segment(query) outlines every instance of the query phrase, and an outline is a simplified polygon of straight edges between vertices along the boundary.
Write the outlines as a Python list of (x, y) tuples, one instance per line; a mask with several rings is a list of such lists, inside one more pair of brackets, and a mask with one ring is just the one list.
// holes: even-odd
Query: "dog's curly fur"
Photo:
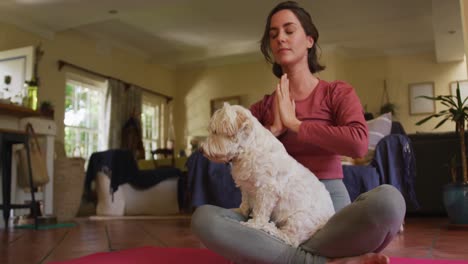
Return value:
[(324, 186), (311, 171), (306, 168), (289, 155), (281, 142), (259, 123), (257, 119), (245, 107), (225, 103), (223, 107), (214, 113), (209, 125), (209, 135), (202, 147), (203, 154), (214, 162), (232, 162), (232, 177), (242, 193), (242, 200), (239, 211), (246, 217), (253, 217), (242, 224), (265, 231), (283, 240), (290, 245), (297, 247), (323, 226), (334, 213), (333, 205), (330, 195)]

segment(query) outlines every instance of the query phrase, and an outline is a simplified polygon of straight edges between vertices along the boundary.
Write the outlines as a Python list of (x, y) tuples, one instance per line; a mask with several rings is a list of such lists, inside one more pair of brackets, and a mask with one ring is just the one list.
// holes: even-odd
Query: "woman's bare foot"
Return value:
[(333, 259), (328, 261), (327, 263), (330, 264), (386, 264), (390, 263), (390, 262), (389, 258), (385, 255), (378, 253), (368, 253), (363, 255), (354, 257), (343, 258)]

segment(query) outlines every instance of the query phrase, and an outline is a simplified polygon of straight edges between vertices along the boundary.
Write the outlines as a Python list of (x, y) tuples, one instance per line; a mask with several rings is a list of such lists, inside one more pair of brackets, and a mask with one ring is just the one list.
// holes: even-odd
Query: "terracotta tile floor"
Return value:
[[(164, 247), (182, 247), (199, 248), (204, 247), (189, 229), (190, 219), (160, 220), (118, 220), (96, 221), (85, 219), (77, 219), (78, 224), (76, 227), (37, 231), (12, 229), (6, 230), (0, 230), (0, 264), (44, 263), (70, 259), (94, 253), (118, 250), (148, 245)], [(395, 238), (389, 246), (384, 251), (388, 256), (418, 258), (468, 259), (468, 229), (449, 229), (447, 218), (407, 218), (404, 233)]]

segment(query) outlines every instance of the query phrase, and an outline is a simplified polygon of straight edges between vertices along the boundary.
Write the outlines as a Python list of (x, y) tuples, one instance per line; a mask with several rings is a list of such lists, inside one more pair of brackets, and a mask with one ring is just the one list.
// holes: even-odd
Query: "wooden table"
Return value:
[[(29, 148), (29, 137), (27, 133), (20, 131), (15, 131), (3, 129), (0, 129), (0, 146), (1, 156), (0, 169), (2, 177), (2, 189), (3, 203), (0, 207), (3, 211), (3, 216), (5, 225), (5, 229), (8, 229), (10, 212), (11, 209), (31, 208), (34, 217), (34, 221), (36, 229), (38, 224), (38, 215), (34, 193), (34, 190), (32, 182), (32, 173)], [(27, 152), (28, 166), (32, 203), (27, 204), (11, 204), (11, 177), (12, 149), (13, 144), (24, 144)]]

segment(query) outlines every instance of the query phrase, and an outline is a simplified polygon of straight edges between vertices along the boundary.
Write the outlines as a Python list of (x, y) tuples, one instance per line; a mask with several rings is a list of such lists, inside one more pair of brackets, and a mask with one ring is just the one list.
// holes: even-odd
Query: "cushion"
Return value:
[[(151, 160), (153, 159), (147, 160), (137, 160), (138, 168), (141, 170), (149, 170), (153, 169), (157, 167), (166, 166), (170, 166), (172, 162), (170, 158), (162, 158), (164, 159)], [(175, 167), (181, 170), (182, 171), (186, 171), (185, 163), (186, 163), (188, 158), (186, 157), (179, 157), (175, 158)]]
[(354, 161), (353, 158), (346, 156), (342, 156), (340, 157), (341, 159), (341, 164), (344, 165), (354, 165)]
[(341, 157), (341, 161), (342, 165), (367, 165), (371, 162), (374, 157), (376, 147), (380, 140), (391, 133), (392, 123), (392, 116), (391, 112), (380, 115), (380, 116), (374, 119), (367, 121), (368, 128), (369, 134), (369, 141), (368, 150), (367, 154), (363, 157), (356, 158), (352, 159), (346, 156)]
[(353, 159), (353, 165), (366, 165), (370, 164), (375, 155), (375, 150), (369, 149), (367, 153), (364, 157), (361, 157)]
[(367, 122), (369, 133), (369, 144), (368, 148), (371, 150), (375, 150), (376, 145), (377, 145), (382, 138), (390, 134), (392, 125), (392, 115), (390, 111), (389, 113), (383, 114), (376, 118), (368, 121)]

